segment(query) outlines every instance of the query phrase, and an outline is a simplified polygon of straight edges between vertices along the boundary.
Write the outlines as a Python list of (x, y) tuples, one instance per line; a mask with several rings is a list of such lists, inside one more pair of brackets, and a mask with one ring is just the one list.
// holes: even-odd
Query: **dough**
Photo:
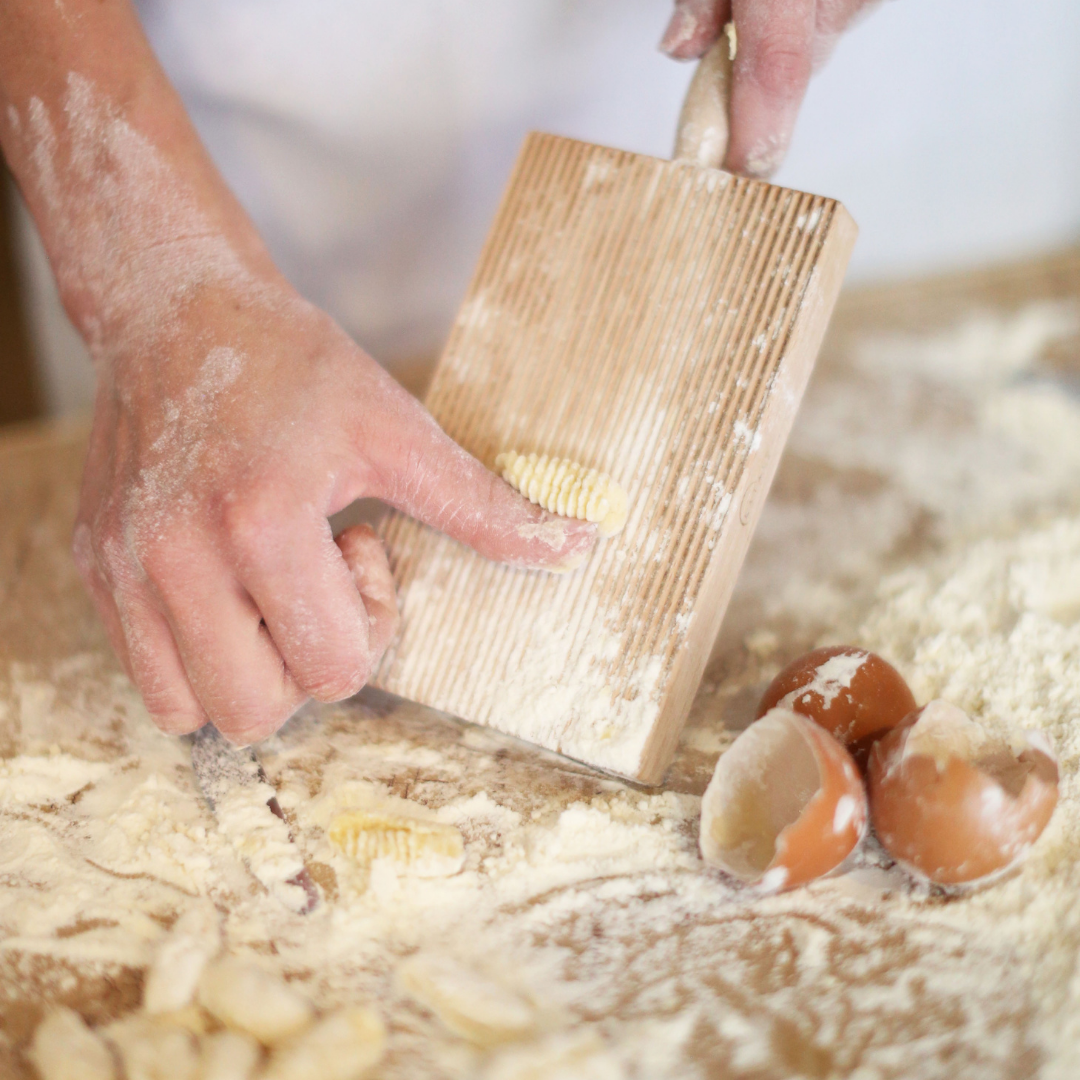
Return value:
[(255, 963), (233, 956), (225, 956), (209, 965), (204, 972), (198, 986), (198, 1002), (226, 1027), (248, 1033), (265, 1045), (270, 1046), (294, 1036), (311, 1024), (315, 1012), (308, 1000), (278, 977)]
[(381, 1059), (385, 1051), (386, 1035), (382, 1020), (374, 1013), (362, 1007), (353, 1007), (341, 1010), (319, 1021), (300, 1035), (280, 1045), (274, 1050), (262, 1080), (357, 1080)]
[(262, 1053), (261, 1045), (251, 1036), (242, 1032), (225, 1030), (204, 1037), (201, 1041), (201, 1050), (199, 1080), (250, 1080), (258, 1067)]
[(400, 987), (421, 1004), (430, 1009), (449, 1030), (482, 1047), (529, 1037), (537, 1028), (537, 1017), (534, 1007), (517, 993), (474, 970), (445, 957), (418, 955), (402, 963), (395, 972)]
[(126, 1080), (197, 1080), (199, 1064), (198, 1045), (195, 1037), (188, 1029), (138, 1014), (121, 1020), (109, 1026), (106, 1032), (121, 1056)]
[(588, 469), (570, 460), (532, 453), (526, 456), (511, 450), (496, 456), (495, 466), (506, 481), (532, 501), (552, 513), (597, 523), (599, 535), (607, 537), (618, 533), (625, 526), (628, 514), (628, 500), (625, 492), (610, 476), (595, 469)]
[(182, 915), (155, 956), (148, 973), (143, 996), (143, 1009), (150, 1014), (162, 1014), (180, 1010), (191, 1003), (201, 974), (207, 962), (220, 952), (221, 942), (218, 914), (210, 902), (196, 906)]
[(115, 1080), (116, 1074), (112, 1056), (104, 1040), (89, 1028), (78, 1014), (71, 1009), (59, 1007), (47, 1014), (36, 1030), (28, 1056), (43, 1080)]

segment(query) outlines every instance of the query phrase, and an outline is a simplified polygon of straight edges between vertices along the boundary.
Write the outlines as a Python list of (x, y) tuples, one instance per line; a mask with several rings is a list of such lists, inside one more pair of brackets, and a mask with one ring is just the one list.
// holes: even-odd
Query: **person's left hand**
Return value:
[(734, 172), (765, 179), (782, 164), (811, 73), (827, 59), (838, 37), (858, 13), (877, 0), (675, 0), (675, 10), (659, 47), (674, 59), (686, 60), (700, 58), (718, 38), (727, 22), (734, 20), (738, 43), (729, 102), (730, 133), (724, 167)]

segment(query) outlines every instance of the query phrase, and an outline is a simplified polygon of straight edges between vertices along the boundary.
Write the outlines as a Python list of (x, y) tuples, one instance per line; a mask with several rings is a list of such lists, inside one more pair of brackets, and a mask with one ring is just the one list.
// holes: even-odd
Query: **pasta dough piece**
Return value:
[(416, 816), (407, 815), (388, 808), (373, 807), (346, 811), (335, 819), (327, 832), (333, 845), (361, 865), (369, 865), (377, 859), (388, 859), (420, 877), (450, 876), (461, 870), (464, 860), (464, 843), (460, 831), (454, 826)]
[(314, 1016), (313, 1007), (307, 999), (275, 975), (256, 964), (234, 956), (225, 956), (211, 964), (204, 971), (198, 987), (198, 998), (201, 1005), (226, 1027), (248, 1033), (265, 1045), (270, 1046), (294, 1036), (311, 1024)]
[(219, 921), (216, 910), (207, 902), (195, 906), (178, 919), (169, 936), (157, 952), (148, 972), (143, 998), (143, 1009), (150, 1014), (163, 1014), (182, 1009), (192, 1001), (199, 978), (206, 963), (220, 951), (221, 943)]
[(112, 1023), (106, 1032), (121, 1056), (126, 1080), (196, 1080), (199, 1065), (196, 1039), (188, 1029), (139, 1014)]
[(382, 1020), (374, 1013), (362, 1006), (343, 1009), (324, 1018), (299, 1035), (275, 1048), (261, 1080), (358, 1080), (381, 1059), (385, 1051), (386, 1035)]
[(395, 975), (401, 988), (421, 1004), (430, 1009), (449, 1030), (480, 1046), (491, 1046), (528, 1037), (537, 1029), (537, 1017), (534, 1007), (521, 996), (476, 971), (444, 957), (417, 955), (400, 964)]
[(58, 1007), (48, 1013), (36, 1030), (27, 1056), (43, 1080), (115, 1080), (116, 1070), (112, 1056), (104, 1040), (86, 1025), (79, 1014), (68, 1008)]
[(532, 453), (523, 455), (511, 450), (499, 454), (495, 460), (495, 466), (505, 480), (534, 503), (553, 513), (597, 523), (600, 536), (613, 536), (625, 526), (628, 514), (627, 494), (611, 477), (593, 468), (588, 469), (567, 459)]
[(227, 1029), (207, 1036), (201, 1042), (199, 1080), (250, 1080), (259, 1065), (262, 1049), (258, 1041), (248, 1034)]
[(603, 1040), (594, 1030), (560, 1032), (537, 1042), (511, 1047), (497, 1052), (488, 1062), (483, 1074), (483, 1080), (626, 1080), (627, 1075), (622, 1065), (606, 1046)]

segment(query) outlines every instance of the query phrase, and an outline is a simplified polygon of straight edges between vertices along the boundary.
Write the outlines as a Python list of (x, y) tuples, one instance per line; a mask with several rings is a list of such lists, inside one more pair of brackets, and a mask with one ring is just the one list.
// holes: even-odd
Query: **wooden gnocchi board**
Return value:
[(644, 783), (658, 783), (670, 761), (837, 297), (857, 229), (838, 202), (684, 162), (671, 162), (545, 134), (529, 135), (424, 401), (448, 434), (489, 467), (503, 449), (559, 455), (610, 473), (629, 493), (630, 517), (621, 535), (600, 541), (584, 567), (567, 576), (518, 570), (489, 562), (436, 531), (395, 513), (383, 530), (402, 607), (402, 626), (373, 681), (383, 689)]

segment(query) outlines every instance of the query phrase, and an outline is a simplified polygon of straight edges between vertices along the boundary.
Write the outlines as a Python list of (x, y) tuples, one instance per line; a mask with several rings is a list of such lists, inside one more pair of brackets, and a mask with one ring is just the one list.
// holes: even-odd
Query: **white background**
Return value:
[[(663, 58), (654, 48), (670, 9), (665, 0), (305, 0), (142, 0), (147, 31), (213, 153), (291, 279), (378, 355), (391, 360), (435, 349), (457, 303), (522, 134), (533, 126), (666, 157), (689, 67)], [(1067, 0), (886, 0), (842, 40), (832, 60), (812, 84), (781, 183), (841, 198), (862, 228), (849, 280), (871, 280), (969, 266), (1065, 246), (1080, 241), (1080, 2)], [(77, 412), (90, 404), (91, 373), (48, 288), (48, 272), (26, 238), (35, 331), (53, 411)]]

